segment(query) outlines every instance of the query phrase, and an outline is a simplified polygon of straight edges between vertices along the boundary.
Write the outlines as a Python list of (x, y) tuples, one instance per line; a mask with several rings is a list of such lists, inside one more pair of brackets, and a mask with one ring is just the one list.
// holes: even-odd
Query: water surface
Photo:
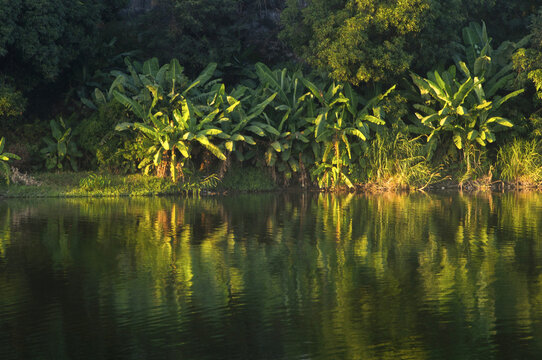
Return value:
[(0, 201), (0, 359), (537, 359), (542, 351), (542, 194), (523, 194), (338, 196), (318, 194), (254, 195), (218, 198), (100, 199), (12, 201)]

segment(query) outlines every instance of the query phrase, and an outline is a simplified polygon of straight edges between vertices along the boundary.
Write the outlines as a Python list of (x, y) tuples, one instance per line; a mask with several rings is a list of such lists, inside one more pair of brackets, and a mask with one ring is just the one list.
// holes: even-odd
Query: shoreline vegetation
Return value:
[(140, 197), (204, 195), (208, 196), (293, 191), (350, 193), (355, 193), (418, 192), (438, 192), (447, 191), (475, 193), (483, 192), (532, 191), (542, 191), (542, 183), (509, 183), (502, 181), (469, 182), (462, 185), (456, 182), (446, 180), (430, 184), (421, 188), (400, 187), (374, 183), (358, 184), (352, 188), (346, 187), (330, 189), (321, 189), (317, 187), (302, 188), (298, 186), (285, 187), (277, 185), (271, 178), (269, 173), (265, 173), (256, 168), (237, 169), (225, 175), (222, 180), (215, 176), (203, 177), (182, 183), (174, 183), (168, 178), (161, 178), (154, 176), (146, 176), (142, 174), (120, 175), (83, 171), (79, 172), (39, 173), (31, 175), (19, 172), (16, 168), (12, 170), (12, 182), (8, 187), (6, 184), (0, 185), (0, 198), (88, 198), (111, 197)]
[[(0, 15), (14, 20), (7, 35), (0, 34), (0, 175), (5, 184), (0, 185), (0, 197), (86, 196), (144, 196), (189, 193), (216, 193), (286, 189), (363, 192), (458, 189), (464, 191), (526, 189), (542, 189), (542, 0), (508, 2), (480, 0), (486, 7), (460, 7), (461, 0), (445, 9), (433, 0), (382, 1), (314, 0), (307, 2), (275, 0), (273, 10), (235, 0), (220, 2), (222, 15), (232, 18), (232, 28), (202, 26), (218, 12), (211, 5), (216, 0), (186, 2), (175, 0), (154, 1), (141, 13), (126, 16), (127, 1), (97, 2), (95, 7), (83, 5), (76, 10), (63, 0), (55, 6), (82, 17), (57, 19), (76, 34), (88, 34), (80, 49), (51, 36), (48, 44), (25, 43), (30, 38), (48, 38), (32, 27), (24, 28), (41, 11), (31, 12), (24, 0), (9, 13), (0, 8)], [(46, 49), (59, 55), (56, 59), (37, 56)], [(232, 42), (223, 42), (229, 29)], [(251, 26), (259, 26), (262, 32), (249, 31)], [(188, 23), (197, 25), (190, 29), (182, 28)], [(506, 19), (514, 13), (514, 24)]]

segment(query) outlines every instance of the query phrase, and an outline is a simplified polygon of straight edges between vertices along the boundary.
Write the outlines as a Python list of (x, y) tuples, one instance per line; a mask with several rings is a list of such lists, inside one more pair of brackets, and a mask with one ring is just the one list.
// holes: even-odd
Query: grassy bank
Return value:
[[(223, 194), (243, 192), (262, 192), (286, 189), (285, 185), (280, 187), (272, 178), (272, 174), (264, 169), (250, 167), (246, 168), (232, 167), (221, 180), (217, 176), (198, 177), (182, 182), (173, 183), (170, 178), (163, 178), (139, 174), (129, 175), (118, 175), (105, 173), (83, 172), (37, 173), (30, 175), (16, 171), (11, 174), (12, 181), (9, 185), (4, 183), (0, 184), (0, 197), (9, 198), (79, 197), (121, 197), (183, 195), (202, 192)], [(422, 188), (411, 186), (405, 186), (385, 178), (378, 181), (369, 181), (361, 183), (356, 183), (354, 188), (337, 188), (333, 191), (343, 191), (365, 193), (424, 190), (429, 191), (454, 190), (471, 191), (496, 191), (534, 189), (541, 191), (542, 187), (539, 182), (530, 181), (526, 178), (508, 181), (485, 178), (460, 184), (459, 182), (436, 177), (435, 181)], [(310, 186), (308, 190), (325, 191), (315, 186)]]
[(218, 182), (214, 177), (208, 178), (203, 178), (183, 183), (173, 183), (170, 179), (138, 174), (129, 175), (98, 174), (91, 172), (65, 172), (61, 173), (40, 173), (29, 175), (24, 174), (20, 175), (23, 179), (16, 179), (16, 183), (12, 181), (10, 185), (4, 184), (0, 186), (0, 197), (30, 198), (39, 197), (105, 197), (138, 196), (156, 196), (191, 193), (215, 188)]

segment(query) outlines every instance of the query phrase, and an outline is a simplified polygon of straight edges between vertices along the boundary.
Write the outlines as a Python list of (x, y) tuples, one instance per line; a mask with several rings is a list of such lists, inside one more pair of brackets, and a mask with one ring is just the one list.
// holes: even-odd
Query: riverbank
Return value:
[(133, 196), (155, 196), (185, 193), (201, 190), (212, 187), (217, 182), (212, 179), (202, 179), (198, 182), (191, 182), (175, 184), (168, 179), (138, 174), (132, 175), (99, 174), (91, 172), (66, 172), (62, 173), (50, 173), (22, 174), (20, 179), (15, 178), (9, 185), (3, 184), (0, 188), (0, 196), (10, 198), (68, 197), (110, 197)]
[[(243, 192), (264, 192), (291, 188), (277, 185), (266, 171), (254, 168), (246, 168), (228, 172), (221, 180), (215, 175), (205, 177), (201, 176), (182, 182), (174, 183), (168, 178), (161, 178), (153, 176), (146, 176), (141, 174), (119, 175), (105, 173), (85, 172), (37, 173), (30, 175), (16, 171), (11, 175), (12, 180), (9, 185), (5, 184), (0, 185), (0, 197), (9, 198), (99, 197), (124, 197), (147, 196), (181, 195), (201, 192), (215, 194), (221, 194)], [(372, 193), (422, 190), (427, 191), (507, 191), (532, 189), (537, 190), (542, 189), (541, 184), (523, 183), (510, 183), (499, 181), (494, 181), (457, 183), (453, 181), (445, 181), (429, 184), (422, 189), (404, 188), (379, 184), (359, 184), (352, 189), (341, 189), (345, 192)], [(310, 189), (314, 191), (327, 191), (315, 188)]]

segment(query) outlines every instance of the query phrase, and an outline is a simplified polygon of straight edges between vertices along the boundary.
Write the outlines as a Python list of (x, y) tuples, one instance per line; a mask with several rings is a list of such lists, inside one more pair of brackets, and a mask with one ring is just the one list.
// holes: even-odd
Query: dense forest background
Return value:
[(461, 182), (498, 179), (517, 182), (540, 181), (542, 121), (542, 0), (105, 0), (89, 1), (53, 0), (0, 0), (0, 120), (7, 151), (21, 157), (9, 163), (25, 171), (84, 169), (122, 173), (145, 172), (178, 180), (190, 174), (215, 172), (222, 176), (230, 169), (249, 166), (264, 169), (280, 184), (310, 184), (327, 187), (373, 182), (418, 187), (440, 178)]

